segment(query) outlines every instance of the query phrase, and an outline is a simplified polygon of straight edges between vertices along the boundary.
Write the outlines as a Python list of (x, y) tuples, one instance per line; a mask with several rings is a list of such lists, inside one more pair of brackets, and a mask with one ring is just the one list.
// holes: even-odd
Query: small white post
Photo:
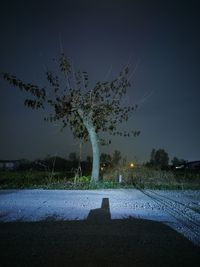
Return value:
[(119, 178), (119, 183), (122, 183), (122, 175), (120, 173)]

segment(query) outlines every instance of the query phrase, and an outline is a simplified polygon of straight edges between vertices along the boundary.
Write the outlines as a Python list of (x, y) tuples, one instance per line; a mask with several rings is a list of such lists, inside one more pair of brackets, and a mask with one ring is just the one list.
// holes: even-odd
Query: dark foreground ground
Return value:
[(0, 266), (94, 266), (150, 266), (155, 267), (170, 266), (200, 266), (200, 249), (184, 237), (167, 226), (159, 222), (137, 219), (111, 220), (109, 213), (102, 209), (99, 209), (90, 211), (87, 220), (77, 221), (52, 221), (48, 220), (40, 222), (16, 222), (0, 223)]

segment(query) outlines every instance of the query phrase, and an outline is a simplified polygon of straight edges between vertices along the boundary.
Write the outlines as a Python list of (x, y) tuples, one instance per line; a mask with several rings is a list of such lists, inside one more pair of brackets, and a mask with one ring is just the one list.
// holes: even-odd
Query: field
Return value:
[[(108, 169), (101, 174), (101, 178), (99, 182), (91, 185), (89, 176), (84, 176), (80, 177), (75, 180), (72, 173), (66, 172), (58, 172), (36, 171), (31, 170), (25, 171), (0, 171), (0, 189), (29, 189), (39, 188), (48, 189), (84, 189), (123, 188), (168, 189), (200, 189), (200, 172), (169, 171), (157, 170), (145, 167), (137, 167), (133, 168), (123, 167), (115, 168)], [(122, 178), (122, 182), (119, 184), (119, 174)]]

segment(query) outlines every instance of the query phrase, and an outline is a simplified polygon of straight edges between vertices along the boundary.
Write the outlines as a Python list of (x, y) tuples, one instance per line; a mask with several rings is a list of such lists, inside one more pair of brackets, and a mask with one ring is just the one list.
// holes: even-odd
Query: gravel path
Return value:
[(85, 220), (91, 210), (96, 209), (101, 207), (102, 199), (106, 197), (109, 201), (109, 208), (112, 219), (119, 219), (133, 217), (133, 218), (144, 219), (162, 222), (180, 233), (200, 247), (200, 191), (189, 190), (185, 191), (141, 190), (134, 189), (126, 190), (93, 190), (83, 191), (75, 190), (71, 191), (63, 190), (0, 190), (0, 221), (6, 222), (13, 221), (38, 221), (47, 218), (67, 220)]
[(104, 266), (110, 266), (161, 267), (198, 267), (200, 262), (200, 191), (169, 191), (147, 190), (129, 190), (98, 190), (78, 191), (56, 190), (0, 190), (0, 266), (25, 266), (51, 266), (55, 267), (72, 266)]
[(167, 224), (175, 230), (182, 234), (194, 243), (199, 246), (200, 246), (200, 191), (165, 191), (145, 190), (141, 190), (144, 194), (150, 197), (154, 202), (158, 204), (159, 208), (171, 217), (175, 219), (175, 221), (172, 220), (165, 224)]

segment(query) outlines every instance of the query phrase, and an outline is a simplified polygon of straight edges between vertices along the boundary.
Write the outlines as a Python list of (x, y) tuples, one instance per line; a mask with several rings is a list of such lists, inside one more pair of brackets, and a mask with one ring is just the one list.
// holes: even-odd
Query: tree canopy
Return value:
[(22, 92), (27, 92), (32, 96), (24, 101), (24, 105), (33, 109), (45, 109), (46, 105), (48, 105), (52, 108), (50, 114), (43, 119), (50, 122), (59, 121), (62, 123), (62, 129), (68, 126), (70, 127), (75, 137), (85, 141), (90, 140), (93, 148), (93, 165), (92, 180), (98, 180), (99, 174), (99, 150), (98, 146), (100, 141), (99, 136), (100, 131), (109, 133), (113, 135), (126, 136), (136, 136), (140, 134), (139, 130), (130, 132), (118, 130), (118, 125), (123, 122), (128, 120), (131, 113), (137, 109), (137, 105), (127, 106), (122, 104), (122, 100), (128, 89), (131, 86), (128, 77), (130, 68), (126, 67), (121, 71), (116, 79), (109, 81), (98, 81), (93, 88), (89, 88), (89, 77), (87, 71), (74, 71), (72, 65), (66, 55), (63, 52), (56, 61), (58, 67), (58, 71), (47, 70), (45, 74), (49, 84), (49, 87), (43, 87), (29, 83), (25, 83), (14, 75), (12, 75), (6, 72), (1, 73), (4, 79), (12, 85), (18, 87)]
[(157, 149), (152, 149), (151, 154), (150, 162), (147, 165), (157, 168), (161, 169), (165, 169), (168, 168), (169, 158), (168, 154), (164, 149), (160, 149), (156, 150)]

